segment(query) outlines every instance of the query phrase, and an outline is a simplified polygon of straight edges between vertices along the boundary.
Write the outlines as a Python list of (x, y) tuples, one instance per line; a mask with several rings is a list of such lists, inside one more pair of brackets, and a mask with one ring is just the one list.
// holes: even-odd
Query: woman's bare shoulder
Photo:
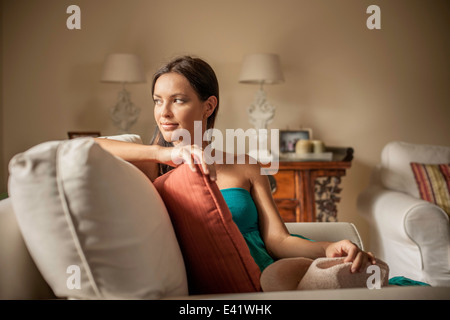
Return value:
[(247, 155), (227, 154), (223, 153), (224, 157), (222, 162), (217, 162), (215, 165), (218, 177), (219, 183), (224, 186), (236, 186), (245, 187), (246, 189), (250, 189), (255, 179), (259, 173), (260, 166), (257, 161)]

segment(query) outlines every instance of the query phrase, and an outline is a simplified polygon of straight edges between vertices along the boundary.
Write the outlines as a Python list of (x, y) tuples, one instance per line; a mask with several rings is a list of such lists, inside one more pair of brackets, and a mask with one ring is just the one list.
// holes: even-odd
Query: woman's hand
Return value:
[(371, 252), (365, 252), (359, 249), (355, 244), (348, 240), (343, 240), (336, 242), (332, 243), (327, 247), (325, 252), (327, 257), (346, 257), (343, 262), (352, 262), (351, 271), (353, 273), (358, 272), (365, 269), (370, 264), (375, 264), (376, 260), (374, 256)]
[(195, 172), (196, 170), (196, 164), (200, 164), (205, 174), (209, 175), (211, 180), (213, 181), (217, 180), (215, 167), (213, 162), (204, 152), (201, 148), (196, 145), (182, 145), (174, 147), (161, 147), (161, 149), (158, 153), (158, 160), (161, 162), (175, 167), (183, 163), (187, 163), (192, 171)]

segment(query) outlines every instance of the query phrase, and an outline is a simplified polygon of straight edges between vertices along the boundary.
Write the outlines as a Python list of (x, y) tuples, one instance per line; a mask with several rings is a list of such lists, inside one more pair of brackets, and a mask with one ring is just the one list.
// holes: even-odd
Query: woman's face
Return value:
[(198, 95), (189, 82), (183, 75), (172, 72), (161, 75), (157, 80), (155, 84), (153, 98), (155, 103), (154, 114), (156, 122), (165, 140), (170, 142), (174, 130), (179, 129), (184, 129), (188, 130), (191, 136), (191, 141), (193, 144), (194, 132), (194, 121), (202, 121), (202, 135), (205, 130), (206, 120), (213, 112), (217, 102), (213, 95), (205, 101), (201, 101)]

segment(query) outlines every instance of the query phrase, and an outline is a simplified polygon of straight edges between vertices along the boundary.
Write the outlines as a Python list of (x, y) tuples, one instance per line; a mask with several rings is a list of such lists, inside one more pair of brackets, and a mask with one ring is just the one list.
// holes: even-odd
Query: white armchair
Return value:
[(450, 286), (450, 227), (448, 214), (442, 209), (436, 205), (421, 199), (410, 163), (415, 162), (430, 164), (439, 164), (450, 163), (450, 147), (411, 144), (403, 142), (391, 142), (384, 147), (381, 158), (381, 163), (373, 170), (369, 186), (358, 197), (358, 210), (370, 224), (370, 250), (390, 265), (390, 277), (403, 276), (435, 286)]

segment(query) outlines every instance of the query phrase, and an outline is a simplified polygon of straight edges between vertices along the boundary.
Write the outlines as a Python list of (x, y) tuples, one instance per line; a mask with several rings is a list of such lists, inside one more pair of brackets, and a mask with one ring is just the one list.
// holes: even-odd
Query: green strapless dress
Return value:
[(267, 251), (259, 231), (258, 220), (258, 214), (256, 206), (250, 194), (246, 189), (240, 188), (230, 188), (220, 190), (230, 210), (234, 222), (235, 222), (243, 236), (249, 248), (251, 254), (257, 264), (262, 271), (269, 265), (274, 262), (274, 260)]

